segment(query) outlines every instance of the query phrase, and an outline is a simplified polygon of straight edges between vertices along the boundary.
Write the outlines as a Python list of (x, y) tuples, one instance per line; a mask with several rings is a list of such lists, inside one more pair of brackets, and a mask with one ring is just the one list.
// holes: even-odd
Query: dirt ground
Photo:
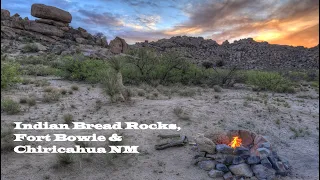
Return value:
[[(112, 104), (99, 86), (95, 86), (56, 79), (49, 78), (52, 87), (69, 89), (74, 83), (80, 88), (72, 94), (65, 94), (58, 102), (52, 103), (40, 102), (45, 87), (36, 87), (32, 84), (19, 86), (8, 91), (2, 92), (2, 97), (10, 97), (18, 101), (32, 92), (37, 98), (37, 105), (30, 108), (26, 105), (22, 105), (24, 112), (14, 115), (1, 114), (1, 120), (2, 126), (18, 120), (27, 123), (46, 121), (53, 123), (64, 123), (63, 116), (68, 113), (72, 114), (75, 121), (80, 121), (88, 123), (100, 123), (127, 122), (132, 121), (150, 124), (155, 122), (172, 123), (176, 124), (182, 128), (180, 132), (169, 130), (121, 130), (126, 145), (138, 145), (140, 154), (127, 154), (110, 160), (110, 156), (106, 154), (99, 154), (76, 156), (74, 163), (64, 166), (58, 164), (57, 154), (17, 154), (13, 152), (1, 152), (1, 179), (8, 180), (40, 180), (45, 179), (60, 180), (105, 180), (203, 180), (210, 179), (205, 171), (191, 164), (193, 157), (196, 153), (192, 145), (171, 148), (159, 151), (155, 150), (154, 145), (160, 143), (158, 134), (174, 134), (179, 133), (188, 137), (191, 143), (197, 133), (209, 134), (214, 132), (235, 129), (246, 129), (266, 136), (280, 155), (287, 158), (292, 166), (292, 176), (277, 178), (283, 180), (295, 179), (312, 180), (319, 179), (319, 95), (310, 87), (305, 91), (294, 94), (277, 94), (251, 91), (244, 88), (232, 89), (224, 89), (221, 93), (209, 88), (191, 87), (180, 87), (180, 89), (192, 88), (196, 90), (196, 95), (192, 97), (184, 97), (177, 95), (170, 97), (160, 94), (156, 99), (137, 96), (133, 97), (131, 103), (120, 103)], [(101, 135), (109, 135), (115, 132), (114, 130), (84, 130), (80, 131), (46, 130), (36, 131), (26, 130), (22, 132), (35, 135), (42, 135), (56, 133), (64, 133), (72, 135), (90, 135), (94, 133)], [(33, 142), (28, 144), (47, 146), (58, 145), (68, 147), (74, 147), (74, 142)], [(186, 111), (191, 120), (179, 119), (172, 110), (179, 107)], [(101, 143), (91, 143), (95, 146), (105, 146), (106, 142)], [(101, 107), (97, 109), (97, 100), (101, 101)], [(15, 134), (22, 131), (15, 130)], [(132, 88), (137, 90), (137, 86)]]

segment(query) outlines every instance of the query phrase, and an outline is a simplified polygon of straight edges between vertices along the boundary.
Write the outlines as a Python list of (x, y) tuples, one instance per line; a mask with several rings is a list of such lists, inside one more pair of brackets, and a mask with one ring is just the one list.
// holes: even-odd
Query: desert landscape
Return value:
[[(91, 180), (175, 180), (238, 179), (315, 180), (319, 178), (319, 45), (310, 48), (271, 44), (267, 42), (258, 42), (251, 38), (240, 39), (231, 43), (227, 41), (220, 44), (213, 40), (200, 37), (178, 36), (151, 42), (146, 41), (127, 45), (125, 38), (117, 37), (109, 42), (103, 34), (91, 34), (82, 28), (73, 29), (70, 25), (72, 18), (71, 13), (55, 7), (38, 4), (32, 4), (31, 13), (37, 20), (30, 20), (1, 8), (1, 179), (22, 180), (64, 179)], [(159, 122), (178, 125), (182, 130), (69, 130), (14, 130), (13, 122), (33, 123), (40, 122), (48, 122), (54, 124), (68, 124), (72, 126), (72, 122), (83, 122), (95, 124), (111, 124), (117, 122), (137, 122), (141, 124), (151, 124)], [(115, 145), (124, 145), (139, 146), (139, 154), (18, 154), (12, 150), (17, 145), (73, 147), (77, 145), (84, 147), (107, 147), (113, 143), (120, 143)], [(122, 142), (55, 142), (51, 141), (31, 142), (13, 142), (16, 133), (36, 135), (56, 134), (81, 135), (103, 135), (108, 137), (115, 132), (123, 137)], [(229, 146), (234, 137), (230, 132), (242, 138), (242, 150), (251, 154), (234, 154), (237, 149)], [(155, 147), (167, 142), (177, 141), (181, 137), (187, 137), (188, 141), (160, 150)], [(235, 150), (231, 152), (233, 160), (229, 165), (226, 157), (222, 156), (227, 149)], [(257, 162), (249, 162), (248, 157), (259, 157)], [(261, 148), (268, 153), (264, 158)], [(240, 158), (241, 162), (235, 162), (236, 157)], [(249, 138), (244, 138), (243, 134), (249, 134)], [(269, 168), (263, 159), (269, 161)], [(218, 148), (223, 144), (229, 147)], [(264, 141), (259, 144), (258, 137)], [(273, 164), (272, 157), (277, 159)]]

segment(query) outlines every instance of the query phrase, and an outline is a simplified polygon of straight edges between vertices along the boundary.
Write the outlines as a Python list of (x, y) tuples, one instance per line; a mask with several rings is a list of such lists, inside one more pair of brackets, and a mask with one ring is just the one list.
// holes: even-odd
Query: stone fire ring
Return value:
[[(198, 134), (196, 138), (197, 154), (193, 160), (193, 164), (206, 171), (208, 171), (208, 176), (212, 178), (218, 178), (226, 180), (229, 180), (245, 178), (263, 180), (271, 180), (278, 176), (285, 176), (289, 175), (291, 171), (291, 167), (288, 161), (284, 158), (279, 156), (276, 151), (274, 151), (271, 144), (264, 136), (244, 130), (231, 130), (231, 131), (215, 134), (210, 137), (206, 137), (202, 134)], [(242, 140), (241, 145), (233, 148), (229, 145), (236, 136)]]

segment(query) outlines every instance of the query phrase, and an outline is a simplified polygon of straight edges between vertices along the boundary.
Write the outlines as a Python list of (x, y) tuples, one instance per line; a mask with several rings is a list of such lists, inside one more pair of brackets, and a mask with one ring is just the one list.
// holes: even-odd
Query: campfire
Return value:
[(210, 139), (201, 135), (196, 138), (197, 150), (198, 154), (196, 155), (193, 163), (208, 172), (209, 177), (214, 178), (222, 178), (226, 180), (252, 178), (254, 177), (259, 180), (273, 179), (277, 176), (286, 176), (292, 171), (288, 161), (284, 158), (278, 155), (276, 151), (272, 148), (271, 143), (263, 136), (244, 130), (237, 130), (235, 131), (230, 131), (225, 133), (215, 134), (215, 136)]
[(237, 137), (233, 137), (233, 139), (229, 144), (230, 147), (235, 148), (240, 147), (242, 142), (242, 139), (240, 137), (236, 136)]

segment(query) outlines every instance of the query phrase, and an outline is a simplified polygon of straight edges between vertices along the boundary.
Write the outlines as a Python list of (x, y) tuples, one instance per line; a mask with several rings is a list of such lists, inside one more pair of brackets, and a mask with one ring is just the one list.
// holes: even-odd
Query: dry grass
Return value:
[(185, 120), (190, 120), (190, 114), (188, 113), (180, 107), (175, 107), (173, 110), (174, 114), (180, 119)]

